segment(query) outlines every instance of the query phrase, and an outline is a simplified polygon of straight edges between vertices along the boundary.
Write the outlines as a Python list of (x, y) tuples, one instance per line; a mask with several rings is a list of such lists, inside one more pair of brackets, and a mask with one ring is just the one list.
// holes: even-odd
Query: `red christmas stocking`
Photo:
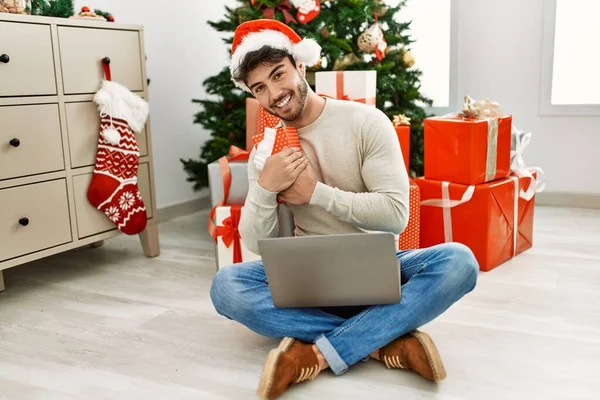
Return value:
[(137, 176), (139, 165), (139, 150), (135, 134), (141, 131), (147, 118), (149, 112), (147, 103), (123, 86), (110, 80), (109, 60), (102, 60), (107, 79), (102, 82), (101, 89), (94, 95), (94, 102), (98, 105), (101, 119), (96, 161), (92, 179), (88, 188), (87, 196), (90, 203), (105, 214), (124, 234), (134, 235), (140, 233), (145, 229), (147, 221), (146, 209), (137, 184)]

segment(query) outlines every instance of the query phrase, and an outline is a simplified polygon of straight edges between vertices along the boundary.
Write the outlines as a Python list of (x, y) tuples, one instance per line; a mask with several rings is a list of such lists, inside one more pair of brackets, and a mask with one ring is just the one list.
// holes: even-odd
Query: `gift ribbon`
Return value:
[(486, 168), (486, 173), (485, 180), (486, 182), (494, 180), (496, 175), (497, 165), (497, 153), (498, 131), (498, 118), (486, 118), (488, 125), (487, 147)]
[(296, 147), (301, 148), (300, 140), (296, 128), (283, 125), (283, 121), (281, 121), (273, 128), (265, 127), (263, 134), (260, 134), (253, 137), (255, 143), (256, 149), (254, 160), (257, 171), (261, 172), (268, 158), (269, 157), (287, 147)]
[(254, 159), (255, 166), (257, 171), (261, 172), (266, 162), (267, 158), (272, 155), (273, 149), (277, 136), (277, 128), (272, 128), (266, 127), (262, 135), (261, 139), (259, 134), (255, 137), (256, 153)]
[[(451, 200), (449, 192), (449, 182), (444, 181), (442, 184), (442, 199), (433, 199), (421, 201), (421, 206), (431, 206), (443, 208), (444, 237), (445, 242), (453, 242), (452, 229), (451, 208), (452, 208), (470, 201), (474, 193), (475, 185), (469, 186), (460, 200)], [(528, 191), (524, 191), (520, 189), (519, 181), (520, 175), (508, 177), (514, 182), (514, 203), (513, 207), (514, 211), (513, 220), (513, 258), (517, 251), (518, 229), (519, 199), (522, 198), (529, 202), (533, 196), (529, 196)], [(536, 187), (530, 183), (530, 187)]]
[[(524, 177), (529, 177), (534, 178), (528, 170), (528, 175), (523, 175), (511, 176), (510, 178), (514, 183), (514, 205), (513, 228), (513, 251), (512, 256), (514, 257), (517, 252), (517, 243), (519, 231), (518, 230), (519, 199), (522, 198), (527, 201), (530, 201), (535, 193), (535, 186), (532, 181), (529, 186), (529, 189), (526, 191), (520, 189), (520, 183), (519, 178)], [(530, 189), (532, 188), (534, 189), (531, 193)]]
[[(274, 19), (275, 13), (278, 10), (282, 12), (284, 16), (286, 25), (289, 25), (290, 22), (295, 22), (293, 23), (298, 24), (297, 20), (291, 15), (292, 7), (289, 0), (285, 0), (274, 7), (269, 7), (263, 3), (259, 4), (258, 10), (262, 12), (264, 18), (269, 19)], [(255, 6), (257, 0), (252, 0), (252, 5)]]
[(336, 95), (337, 99), (353, 101), (363, 103), (370, 105), (376, 105), (376, 100), (374, 97), (370, 98), (363, 98), (351, 99), (344, 91), (344, 71), (336, 71)]
[(232, 177), (231, 174), (231, 170), (229, 166), (229, 161), (248, 161), (250, 153), (247, 151), (232, 145), (229, 150), (229, 154), (219, 158), (218, 162), (220, 167), (223, 185), (223, 197), (220, 202), (213, 207), (210, 213), (208, 223), (208, 232), (215, 241), (217, 237), (217, 227), (214, 222), (217, 207), (223, 206), (227, 201), (230, 190)]
[[(344, 91), (344, 71), (336, 71), (336, 99), (349, 101), (353, 101), (363, 103), (369, 105), (376, 105), (376, 97), (364, 98), (351, 99)], [(324, 94), (319, 94), (319, 96), (331, 98), (332, 97)]]
[(241, 206), (230, 206), (230, 216), (223, 220), (223, 225), (216, 228), (216, 237), (222, 237), (224, 245), (229, 248), (233, 242), (233, 263), (238, 263), (243, 261), (241, 246), (241, 236), (238, 229), (241, 216)]
[(517, 248), (518, 230), (518, 212), (519, 190), (519, 178), (514, 176), (509, 178), (514, 182), (514, 198), (513, 233), (513, 251), (512, 258), (516, 255)]
[(497, 155), (498, 127), (499, 123), (498, 118), (502, 113), (498, 103), (485, 99), (475, 101), (468, 96), (465, 96), (465, 103), (460, 114), (463, 118), (468, 118), (486, 120), (488, 127), (487, 144), (486, 169), (485, 182), (494, 180), (497, 172)]
[[(531, 182), (527, 191), (525, 193), (522, 189), (520, 194), (522, 198), (529, 199), (536, 193), (542, 192), (545, 188), (546, 175), (542, 169), (538, 167), (527, 167), (523, 157), (525, 148), (529, 145), (532, 133), (530, 132), (525, 133), (512, 125), (511, 134), (511, 171), (520, 177), (526, 177), (530, 178)], [(537, 180), (533, 176), (532, 171), (537, 171)], [(537, 182), (533, 186), (533, 181)]]
[(449, 190), (449, 182), (443, 181), (442, 184), (442, 199), (430, 199), (421, 201), (421, 206), (426, 206), (443, 207), (443, 214), (444, 232), (445, 242), (453, 242), (452, 233), (452, 229), (451, 208), (455, 207), (470, 201), (474, 193), (475, 185), (470, 185), (465, 191), (461, 199), (459, 200), (454, 200), (450, 199)]

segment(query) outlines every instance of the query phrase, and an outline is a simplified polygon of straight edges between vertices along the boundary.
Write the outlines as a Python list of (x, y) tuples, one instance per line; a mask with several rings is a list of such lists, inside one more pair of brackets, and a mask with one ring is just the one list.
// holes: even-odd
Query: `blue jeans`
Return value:
[(469, 248), (459, 243), (445, 243), (425, 249), (410, 250), (397, 252), (401, 267), (401, 302), (394, 304), (342, 309), (314, 308), (276, 308), (273, 304), (262, 261), (234, 264), (219, 270), (212, 283), (211, 298), (216, 311), (220, 314), (243, 325), (261, 335), (275, 338), (292, 337), (307, 343), (315, 343), (323, 355), (334, 374), (339, 375), (347, 371), (349, 366), (368, 358), (369, 354), (402, 336), (433, 320), (475, 287), (479, 269), (477, 261)]

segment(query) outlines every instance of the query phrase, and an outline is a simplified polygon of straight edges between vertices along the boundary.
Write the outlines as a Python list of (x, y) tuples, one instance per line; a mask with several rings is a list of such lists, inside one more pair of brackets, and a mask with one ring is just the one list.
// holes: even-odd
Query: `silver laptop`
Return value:
[(274, 304), (278, 308), (299, 307), (327, 307), (386, 304), (396, 303), (400, 301), (401, 285), (399, 261), (396, 256), (396, 246), (394, 235), (390, 233), (357, 233), (355, 234), (343, 234), (259, 239), (258, 244)]

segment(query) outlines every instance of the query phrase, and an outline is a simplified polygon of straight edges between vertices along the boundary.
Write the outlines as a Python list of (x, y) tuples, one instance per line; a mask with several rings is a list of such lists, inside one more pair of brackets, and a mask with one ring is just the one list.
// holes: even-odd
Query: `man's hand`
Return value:
[(308, 160), (304, 154), (297, 148), (287, 148), (267, 158), (265, 165), (258, 180), (258, 184), (266, 190), (278, 193), (287, 189), (292, 185), (301, 172), (305, 169), (308, 164)]
[(298, 176), (292, 185), (288, 189), (281, 192), (277, 198), (278, 200), (289, 204), (298, 205), (307, 204), (309, 203), (315, 189), (317, 182), (310, 164), (308, 164)]

